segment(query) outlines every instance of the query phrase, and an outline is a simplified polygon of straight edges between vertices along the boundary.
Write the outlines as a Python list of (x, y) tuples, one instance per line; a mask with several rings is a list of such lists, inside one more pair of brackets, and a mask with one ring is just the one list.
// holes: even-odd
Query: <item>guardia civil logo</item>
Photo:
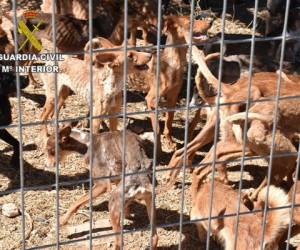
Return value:
[(40, 15), (39, 12), (35, 11), (26, 11), (23, 15), (23, 16), (25, 20), (30, 19), (37, 19), (38, 21), (36, 25), (33, 25), (33, 29), (31, 31), (30, 29), (26, 24), (23, 19), (20, 19), (19, 23), (18, 21), (18, 32), (26, 37), (26, 39), (20, 44), (19, 45), (19, 51), (21, 51), (29, 42), (37, 51), (41, 51), (42, 49), (42, 45), (41, 43), (35, 35), (34, 33), (40, 29), (38, 28), (42, 25), (43, 21), (42, 20), (38, 20), (40, 19)]

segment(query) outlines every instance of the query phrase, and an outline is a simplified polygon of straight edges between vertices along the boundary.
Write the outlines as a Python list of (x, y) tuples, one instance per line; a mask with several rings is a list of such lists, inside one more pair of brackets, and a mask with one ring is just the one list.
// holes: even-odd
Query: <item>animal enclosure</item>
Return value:
[[(296, 0), (269, 1), (227, 0), (219, 1), (189, 0), (125, 1), (75, 0), (2, 0), (1, 5), (0, 40), (0, 54), (21, 55), (60, 55), (55, 58), (28, 60), (1, 60), (0, 98), (5, 97), (10, 104), (0, 102), (0, 243), (0, 249), (236, 249), (300, 249), (300, 199), (298, 182), (300, 159), (300, 2)], [(39, 66), (56, 67), (60, 73), (38, 72), (28, 73), (29, 86), (24, 83), (25, 73), (3, 71), (3, 65), (16, 69), (25, 65), (29, 70)], [(4, 87), (7, 82), (6, 74), (13, 76), (16, 95), (6, 94)], [(14, 144), (1, 134), (4, 130), (17, 140)], [(2, 107), (11, 109), (11, 122)]]

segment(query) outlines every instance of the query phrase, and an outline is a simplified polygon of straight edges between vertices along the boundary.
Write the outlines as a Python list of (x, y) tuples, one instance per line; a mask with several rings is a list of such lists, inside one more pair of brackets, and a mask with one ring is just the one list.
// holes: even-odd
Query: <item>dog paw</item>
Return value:
[(59, 220), (60, 227), (61, 226), (63, 226), (67, 224), (69, 218), (65, 215), (63, 216), (61, 216)]
[(167, 152), (171, 152), (175, 151), (177, 146), (176, 144), (177, 143), (172, 140), (171, 136), (166, 135), (162, 136), (162, 139), (163, 151)]

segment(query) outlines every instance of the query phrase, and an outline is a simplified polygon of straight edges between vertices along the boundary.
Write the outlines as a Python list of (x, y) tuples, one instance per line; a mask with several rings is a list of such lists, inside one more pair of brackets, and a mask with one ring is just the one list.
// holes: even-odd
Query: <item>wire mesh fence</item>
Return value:
[[(0, 167), (0, 203), (2, 208), (0, 242), (1, 249), (123, 249), (127, 248), (140, 249), (222, 249), (291, 249), (299, 244), (298, 194), (300, 114), (300, 79), (299, 74), (300, 4), (297, 0), (275, 1), (224, 1), (219, 3), (204, 1), (99, 1), (95, 0), (81, 1), (45, 0), (32, 5), (27, 1), (13, 0), (2, 10), (0, 28), (4, 38), (1, 53), (16, 56), (20, 54), (34, 55), (46, 53), (49, 58), (41, 63), (59, 69), (59, 73), (35, 72), (28, 77), (34, 82), (37, 77), (45, 89), (38, 85), (22, 91), (23, 75), (17, 71), (25, 64), (20, 60), (1, 60), (2, 75), (12, 74), (15, 80), (16, 98), (12, 98), (13, 122), (0, 123), (0, 131), (10, 131), (18, 140), (19, 144), (11, 144), (9, 139), (0, 133), (0, 138), (12, 145), (19, 163), (7, 164), (8, 159), (3, 155), (3, 171)], [(19, 210), (16, 217), (4, 215), (8, 203), (18, 204)], [(13, 61), (14, 72), (4, 72), (3, 65)], [(6, 93), (0, 91), (0, 96), (9, 99)], [(1, 103), (0, 110), (11, 107)], [(163, 131), (160, 123), (166, 115)], [(6, 43), (14, 45), (9, 52)], [(43, 109), (34, 102), (45, 104)], [(1, 145), (2, 152), (10, 151)], [(1, 78), (3, 87), (7, 80)], [(50, 55), (62, 55), (52, 59)], [(76, 124), (87, 122), (87, 126)]]

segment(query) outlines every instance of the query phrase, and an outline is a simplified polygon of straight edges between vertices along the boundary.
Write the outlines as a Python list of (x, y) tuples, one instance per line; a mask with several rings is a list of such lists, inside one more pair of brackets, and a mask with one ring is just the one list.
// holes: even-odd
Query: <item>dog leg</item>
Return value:
[[(231, 159), (235, 159), (241, 156), (242, 156), (242, 145), (239, 144), (235, 142), (224, 142), (220, 141), (217, 145), (216, 152), (215, 157), (216, 155), (216, 161), (227, 161)], [(228, 183), (227, 171), (225, 163), (215, 163), (215, 169), (217, 169), (219, 175), (218, 179), (224, 183)], [(206, 175), (208, 175), (212, 170), (210, 166), (213, 162), (214, 151), (214, 147), (212, 147), (200, 164), (205, 164), (205, 166), (204, 167), (210, 169), (206, 171)], [(197, 172), (200, 171), (203, 173), (203, 167), (201, 167), (197, 169), (196, 168), (193, 174), (197, 175)], [(246, 152), (245, 155), (249, 155), (249, 152)]]
[[(54, 106), (54, 98), (51, 98), (47, 97), (46, 100), (45, 104), (43, 108), (43, 110), (41, 114), (40, 118), (42, 122), (46, 122), (49, 117), (52, 112), (53, 114)], [(43, 125), (44, 129), (43, 130), (45, 135), (49, 135), (48, 134), (47, 124), (45, 124)]]
[(250, 193), (249, 198), (252, 202), (253, 201), (257, 200), (258, 195), (261, 190), (267, 185), (267, 178), (266, 176), (259, 186), (253, 193)]
[(10, 165), (17, 167), (19, 167), (20, 161), (19, 143), (19, 141), (12, 136), (6, 129), (1, 129), (0, 132), (0, 139), (1, 139), (12, 146), (13, 146), (13, 154), (11, 160)]
[(189, 125), (188, 130), (188, 140), (191, 141), (193, 136), (193, 133), (196, 127), (200, 120), (201, 116), (201, 108), (197, 110), (195, 115), (193, 119)]
[[(172, 137), (172, 125), (174, 118), (174, 111), (170, 111), (166, 113), (165, 124), (163, 134), (166, 141), (167, 148), (173, 151), (174, 150), (176, 149), (176, 143), (173, 142)], [(171, 91), (167, 92), (166, 98), (167, 104), (167, 108), (170, 109), (175, 107), (181, 87), (181, 85), (178, 86)]]
[[(152, 194), (149, 192), (147, 192), (144, 196), (143, 194), (143, 198), (146, 204), (146, 205), (148, 216), (150, 223), (153, 223), (152, 242), (152, 248), (153, 250), (157, 249), (158, 237), (156, 229), (156, 212), (155, 203), (153, 206), (152, 201)], [(152, 210), (152, 206), (154, 207), (153, 212), (153, 218), (151, 215)]]
[[(85, 194), (74, 203), (71, 206), (68, 210), (67, 213), (60, 218), (60, 225), (65, 225), (68, 221), (71, 216), (79, 209), (79, 207), (83, 205), (89, 201), (90, 196), (89, 194)], [(101, 182), (103, 183), (98, 183), (93, 186), (92, 191), (92, 198), (94, 199), (103, 193), (105, 193), (106, 192), (108, 183), (105, 183)]]
[[(47, 97), (46, 100), (42, 113), (40, 117), (40, 118), (42, 122), (46, 122), (49, 117), (52, 118), (53, 118), (55, 111), (55, 101), (54, 97)], [(60, 91), (59, 92), (57, 102), (58, 114), (66, 100), (71, 93), (71, 89), (68, 87), (63, 85)], [(44, 131), (45, 135), (48, 135), (48, 131), (46, 123), (44, 126)]]
[[(65, 101), (71, 93), (71, 89), (68, 87), (63, 85), (60, 91), (59, 92), (57, 102), (57, 106), (58, 112), (59, 114), (59, 110), (60, 111), (62, 107), (65, 102)], [(55, 112), (54, 108), (52, 109), (51, 110), (51, 111), (49, 115), (50, 118), (53, 118)], [(54, 106), (54, 102), (53, 100), (53, 104)]]
[[(111, 114), (113, 115), (117, 115), (121, 110), (122, 94), (118, 94), (115, 98), (113, 104), (114, 105), (111, 109)], [(118, 117), (113, 117), (109, 119), (109, 125), (110, 131), (117, 131), (118, 127)]]
[[(110, 198), (109, 201), (109, 214), (111, 225), (112, 223), (113, 232), (116, 233), (115, 238), (115, 244), (114, 249), (116, 250), (120, 250), (121, 248), (121, 238), (120, 234), (121, 228), (120, 224), (121, 214), (122, 205), (121, 202), (121, 195), (120, 184), (112, 193)], [(129, 206), (128, 201), (125, 200), (124, 208), (128, 207)], [(125, 211), (124, 211), (125, 213), (127, 212)]]
[[(89, 125), (92, 126), (93, 133), (98, 133), (100, 128), (100, 125), (103, 120), (102, 120), (99, 118), (93, 118), (92, 120), (92, 124)], [(94, 101), (94, 107), (93, 116), (99, 116), (103, 114), (103, 108), (101, 103), (95, 103)]]
[[(154, 88), (152, 88), (148, 93), (146, 97), (145, 97), (147, 104), (147, 108), (150, 110), (154, 110), (155, 108), (155, 97)], [(160, 155), (162, 151), (161, 142), (161, 137), (160, 132), (159, 121), (156, 122), (158, 122), (157, 127), (156, 134), (157, 132), (157, 138), (156, 142), (157, 148), (157, 154)], [(155, 119), (155, 115), (152, 111), (150, 114), (150, 118), (153, 130), (154, 130), (155, 126), (156, 126)]]
[[(211, 142), (213, 140), (215, 123), (216, 119), (215, 113), (212, 113), (208, 118), (208, 119), (205, 125), (198, 135), (187, 145), (187, 156), (188, 160), (192, 161), (192, 157), (197, 151), (200, 148)], [(173, 155), (168, 165), (168, 167), (174, 168), (178, 168), (182, 163), (184, 155), (184, 148), (177, 150)], [(180, 170), (174, 169), (176, 170), (171, 170), (169, 174), (168, 183), (175, 183), (176, 179), (176, 177), (178, 174)]]

